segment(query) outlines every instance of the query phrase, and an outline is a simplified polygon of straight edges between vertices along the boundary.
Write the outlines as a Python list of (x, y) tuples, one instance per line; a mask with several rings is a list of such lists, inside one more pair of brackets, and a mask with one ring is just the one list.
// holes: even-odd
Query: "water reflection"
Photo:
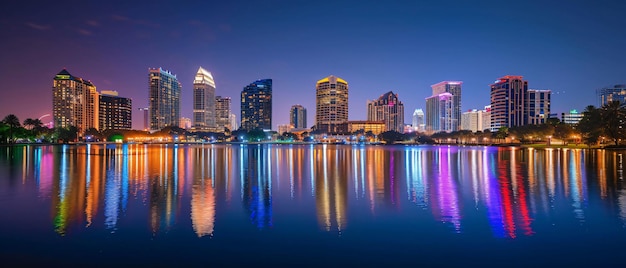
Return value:
[[(0, 172), (4, 193), (33, 185), (37, 193), (31, 200), (45, 200), (49, 202), (52, 217), (50, 223), (58, 234), (65, 235), (86, 228), (102, 228), (112, 232), (125, 226), (120, 224), (131, 212), (142, 216), (153, 234), (167, 232), (179, 224), (189, 226), (198, 237), (211, 236), (230, 222), (220, 222), (224, 213), (235, 212), (245, 214), (254, 229), (274, 228), (281, 215), (314, 209), (305, 219), (316, 222), (321, 230), (338, 233), (384, 215), (429, 213), (430, 221), (440, 223), (451, 233), (462, 233), (484, 225), (495, 237), (512, 238), (534, 235), (562, 212), (581, 224), (588, 222), (590, 199), (596, 199), (615, 217), (626, 223), (626, 188), (623, 181), (623, 153), (619, 151), (568, 149), (534, 149), (478, 147), (287, 145), (94, 145), (84, 145), (0, 147)], [(138, 211), (128, 210), (132, 204)], [(285, 213), (285, 206), (294, 210)]]

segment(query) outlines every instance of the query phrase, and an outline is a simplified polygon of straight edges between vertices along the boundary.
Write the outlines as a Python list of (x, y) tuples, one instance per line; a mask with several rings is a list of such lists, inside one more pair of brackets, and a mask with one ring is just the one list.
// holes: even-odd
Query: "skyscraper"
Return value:
[(223, 132), (225, 128), (227, 128), (232, 131), (235, 130), (230, 121), (231, 107), (231, 98), (227, 97), (215, 96), (215, 107), (216, 129), (217, 132)]
[(150, 107), (150, 129), (156, 131), (168, 126), (178, 126), (180, 118), (180, 95), (182, 87), (175, 75), (168, 71), (166, 71), (161, 68), (150, 68), (149, 71)]
[(425, 129), (424, 113), (422, 109), (415, 109), (412, 120), (412, 127), (414, 131), (422, 131), (422, 133)]
[(101, 131), (110, 130), (128, 130), (132, 129), (132, 100), (128, 98), (119, 97), (117, 91), (102, 91), (99, 97), (99, 130)]
[(551, 90), (541, 90), (529, 89), (527, 92), (525, 110), (526, 108), (527, 120), (524, 124), (544, 124), (550, 116), (550, 108)]
[(452, 94), (454, 98), (453, 103), (451, 118), (453, 126), (453, 131), (459, 130), (461, 125), (461, 117), (462, 109), (461, 111), (462, 89), (462, 81), (443, 81), (438, 83), (431, 86), (433, 96), (441, 94), (446, 92)]
[(616, 85), (613, 87), (608, 87), (602, 88), (597, 90), (598, 101), (599, 107), (603, 106), (612, 101), (618, 101), (621, 103), (626, 103), (626, 85), (620, 84), (622, 85)]
[(316, 129), (328, 133), (340, 133), (347, 132), (348, 110), (348, 83), (342, 79), (331, 75), (316, 82)]
[(377, 100), (367, 102), (367, 121), (383, 121), (385, 124), (385, 131), (394, 131), (402, 133), (404, 132), (404, 107), (402, 102), (398, 99), (398, 95), (393, 93), (392, 90), (380, 96)]
[(261, 80), (258, 80), (245, 87), (241, 93), (241, 129), (250, 130), (258, 128), (270, 130), (272, 125), (271, 123), (272, 119), (272, 79), (265, 79)]
[(216, 126), (215, 109), (215, 94), (216, 86), (213, 78), (210, 72), (207, 71), (201, 67), (199, 67), (194, 80), (193, 87), (193, 129), (200, 131), (214, 131)]
[(454, 97), (450, 92), (446, 92), (426, 98), (426, 133), (447, 132), (457, 131), (457, 120), (453, 118)]
[(490, 93), (491, 97), (491, 131), (496, 131), (502, 127), (507, 127), (524, 126), (526, 118), (525, 107), (526, 101), (525, 101), (528, 88), (528, 81), (523, 80), (523, 76), (515, 76), (507, 75), (497, 80), (492, 84)]
[(297, 104), (299, 105), (294, 105), (291, 107), (290, 114), (290, 123), (293, 127), (294, 128), (298, 129), (302, 129), (307, 127), (307, 120), (306, 122), (307, 116), (306, 109), (301, 105)]
[(99, 104), (99, 100), (98, 93), (94, 84), (81, 78), (72, 76), (65, 68), (55, 76), (53, 83), (53, 114), (54, 126), (66, 128), (72, 126), (78, 127), (79, 136), (86, 130), (92, 128), (98, 128)]

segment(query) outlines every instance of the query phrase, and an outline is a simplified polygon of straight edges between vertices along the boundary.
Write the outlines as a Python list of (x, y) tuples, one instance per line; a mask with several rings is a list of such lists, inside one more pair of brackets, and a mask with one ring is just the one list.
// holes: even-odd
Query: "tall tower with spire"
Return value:
[(200, 66), (194, 79), (193, 88), (193, 128), (198, 131), (215, 131), (216, 126), (215, 109), (215, 94), (216, 86), (212, 74)]

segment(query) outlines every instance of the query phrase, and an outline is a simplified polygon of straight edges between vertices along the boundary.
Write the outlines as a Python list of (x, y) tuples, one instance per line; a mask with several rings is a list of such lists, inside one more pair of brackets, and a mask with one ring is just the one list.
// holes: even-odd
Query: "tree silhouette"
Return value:
[(14, 134), (15, 130), (21, 126), (19, 119), (13, 114), (9, 114), (2, 120), (3, 122), (4, 123), (9, 126), (9, 143), (13, 143), (14, 141)]

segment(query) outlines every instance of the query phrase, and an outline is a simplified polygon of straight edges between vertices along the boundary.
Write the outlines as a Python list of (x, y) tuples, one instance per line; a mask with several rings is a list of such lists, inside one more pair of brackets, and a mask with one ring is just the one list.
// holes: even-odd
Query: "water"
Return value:
[(375, 266), (403, 265), (448, 266), (549, 266), (582, 265), (625, 266), (623, 254), (626, 246), (626, 189), (623, 178), (623, 151), (572, 149), (530, 149), (486, 147), (303, 145), (85, 145), (0, 147), (0, 256), (4, 263), (28, 265), (96, 265), (233, 266), (237, 265), (322, 266), (354, 265)]

